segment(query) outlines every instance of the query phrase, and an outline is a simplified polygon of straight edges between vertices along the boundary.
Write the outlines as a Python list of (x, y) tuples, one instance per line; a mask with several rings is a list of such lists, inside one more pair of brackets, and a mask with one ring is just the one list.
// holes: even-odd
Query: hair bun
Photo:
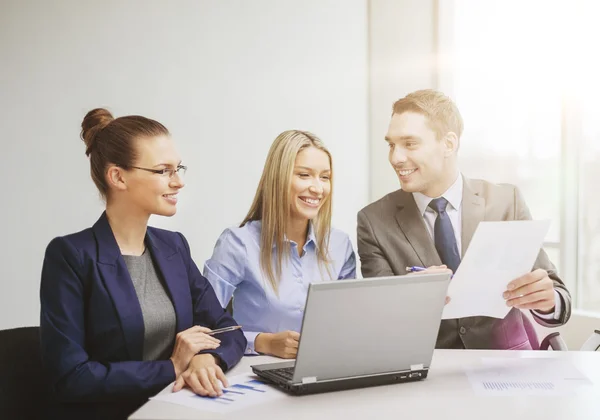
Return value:
[(114, 120), (113, 115), (107, 110), (103, 108), (97, 108), (88, 112), (83, 119), (81, 126), (82, 128), (81, 133), (81, 137), (86, 146), (86, 155), (89, 156), (96, 142), (97, 136), (99, 132)]

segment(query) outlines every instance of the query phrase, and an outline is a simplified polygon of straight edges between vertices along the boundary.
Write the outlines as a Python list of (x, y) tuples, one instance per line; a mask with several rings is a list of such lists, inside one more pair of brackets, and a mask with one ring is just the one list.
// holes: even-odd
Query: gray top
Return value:
[(176, 317), (173, 305), (167, 293), (153, 262), (150, 252), (146, 251), (140, 256), (122, 255), (126, 264), (136, 292), (142, 312), (144, 323), (143, 360), (156, 360), (167, 359), (171, 354), (176, 332)]

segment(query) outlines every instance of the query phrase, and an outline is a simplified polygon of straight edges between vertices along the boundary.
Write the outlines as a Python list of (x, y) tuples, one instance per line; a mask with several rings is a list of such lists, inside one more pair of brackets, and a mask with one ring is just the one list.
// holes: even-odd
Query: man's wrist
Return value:
[(555, 311), (556, 307), (554, 305), (551, 309), (547, 310), (537, 309), (536, 311), (540, 313), (541, 314), (547, 315), (551, 314)]

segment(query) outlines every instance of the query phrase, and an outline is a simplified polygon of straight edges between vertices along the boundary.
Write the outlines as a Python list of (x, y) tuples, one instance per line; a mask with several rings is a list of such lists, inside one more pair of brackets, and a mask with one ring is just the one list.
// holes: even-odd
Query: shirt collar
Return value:
[[(454, 183), (440, 196), (446, 199), (453, 209), (459, 211), (462, 201), (464, 184), (462, 175), (459, 173)], [(421, 215), (424, 215), (429, 205), (432, 200), (439, 197), (429, 197), (419, 192), (414, 192), (413, 196)]]
[[(313, 222), (309, 221), (307, 237), (307, 239), (304, 245), (303, 250), (306, 251), (307, 247), (312, 243), (315, 248), (317, 247), (317, 243)], [(284, 234), (284, 241), (292, 244), (296, 244), (297, 245), (294, 241), (288, 239), (286, 234), (285, 236)], [(273, 243), (273, 248), (275, 248), (277, 244)]]
[(313, 221), (309, 221), (309, 227), (307, 236), (307, 240), (304, 246), (305, 251), (308, 244), (312, 243), (316, 249), (317, 243), (315, 234), (314, 230), (314, 226), (312, 222)]

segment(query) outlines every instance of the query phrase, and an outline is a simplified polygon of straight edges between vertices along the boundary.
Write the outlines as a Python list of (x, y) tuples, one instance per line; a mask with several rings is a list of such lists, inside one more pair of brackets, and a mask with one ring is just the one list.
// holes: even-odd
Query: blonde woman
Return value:
[(300, 329), (309, 282), (355, 278), (355, 255), (348, 235), (331, 227), (332, 199), (332, 158), (324, 144), (314, 135), (305, 131), (291, 130), (280, 134), (271, 146), (252, 206), (240, 227), (226, 229), (217, 241), (212, 257), (204, 265), (204, 274), (212, 285), (222, 305), (227, 306), (233, 296), (233, 315), (244, 329), (248, 343), (246, 354), (268, 354), (284, 358), (294, 358), (297, 352)]

